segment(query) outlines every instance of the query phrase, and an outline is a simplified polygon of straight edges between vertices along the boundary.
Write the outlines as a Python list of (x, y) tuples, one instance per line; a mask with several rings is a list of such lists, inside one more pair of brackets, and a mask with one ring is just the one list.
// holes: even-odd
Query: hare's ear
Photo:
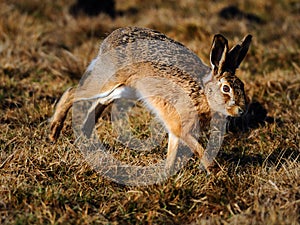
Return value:
[(242, 61), (245, 57), (248, 51), (251, 41), (252, 37), (251, 35), (247, 35), (240, 43), (236, 45), (229, 51), (228, 56), (226, 60), (226, 69), (230, 71), (235, 71), (239, 66)]
[(223, 72), (223, 66), (224, 66), (228, 51), (228, 42), (226, 38), (220, 34), (218, 34), (214, 36), (213, 43), (211, 48), (210, 57), (210, 61), (215, 74), (217, 74), (221, 73), (222, 70)]

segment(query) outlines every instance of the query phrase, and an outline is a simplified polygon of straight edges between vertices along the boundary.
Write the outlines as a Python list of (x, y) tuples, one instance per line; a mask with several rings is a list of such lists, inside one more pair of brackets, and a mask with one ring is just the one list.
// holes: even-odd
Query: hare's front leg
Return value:
[(175, 161), (177, 154), (179, 142), (179, 138), (173, 134), (171, 133), (169, 133), (168, 136), (168, 144), (167, 157), (165, 167), (167, 171), (172, 171), (174, 169)]
[(209, 175), (210, 172), (208, 168), (210, 165), (208, 161), (204, 158), (204, 148), (199, 143), (191, 134), (187, 134), (179, 139), (178, 137), (171, 133), (169, 133), (168, 148), (167, 156), (166, 169), (170, 171), (174, 169), (175, 161), (178, 149), (179, 140), (181, 139), (192, 151), (195, 154), (200, 158), (204, 168)]
[(49, 139), (52, 141), (56, 141), (59, 136), (60, 132), (63, 127), (64, 122), (66, 118), (68, 112), (70, 108), (71, 108), (74, 101), (74, 94), (75, 90), (72, 86), (71, 88), (67, 89), (62, 96), (57, 104), (54, 114), (51, 119), (50, 122), (50, 132)]
[(192, 151), (195, 154), (200, 158), (203, 165), (207, 173), (209, 174), (210, 172), (208, 168), (210, 166), (209, 162), (205, 159), (204, 154), (204, 149), (200, 143), (190, 134), (187, 134), (182, 137), (181, 138)]

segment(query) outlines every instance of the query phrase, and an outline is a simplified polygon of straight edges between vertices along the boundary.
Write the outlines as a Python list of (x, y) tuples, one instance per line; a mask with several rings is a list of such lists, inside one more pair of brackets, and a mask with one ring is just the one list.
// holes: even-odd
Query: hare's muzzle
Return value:
[(234, 117), (238, 117), (243, 115), (246, 111), (247, 110), (242, 107), (238, 106), (231, 106), (233, 107), (229, 107), (227, 108), (227, 112), (230, 116)]

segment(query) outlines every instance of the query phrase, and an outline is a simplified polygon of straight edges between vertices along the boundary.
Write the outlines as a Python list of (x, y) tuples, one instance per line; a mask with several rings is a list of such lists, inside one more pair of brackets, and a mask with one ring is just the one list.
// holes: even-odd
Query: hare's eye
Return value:
[(230, 91), (230, 87), (227, 85), (223, 85), (222, 90), (223, 88), (223, 92), (229, 92)]

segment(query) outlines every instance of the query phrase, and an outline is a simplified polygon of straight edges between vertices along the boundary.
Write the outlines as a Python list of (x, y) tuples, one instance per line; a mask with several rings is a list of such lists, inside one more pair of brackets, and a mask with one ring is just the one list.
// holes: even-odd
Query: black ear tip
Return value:
[(216, 38), (220, 38), (227, 39), (221, 34), (215, 34), (214, 37)]
[(214, 37), (215, 41), (216, 39), (221, 40), (228, 40), (221, 34), (215, 34)]
[(228, 40), (221, 34), (215, 34), (214, 36), (213, 43), (218, 44), (219, 44), (223, 45), (228, 46)]
[(251, 42), (253, 36), (250, 34), (248, 34), (244, 39), (244, 41), (249, 42)]

